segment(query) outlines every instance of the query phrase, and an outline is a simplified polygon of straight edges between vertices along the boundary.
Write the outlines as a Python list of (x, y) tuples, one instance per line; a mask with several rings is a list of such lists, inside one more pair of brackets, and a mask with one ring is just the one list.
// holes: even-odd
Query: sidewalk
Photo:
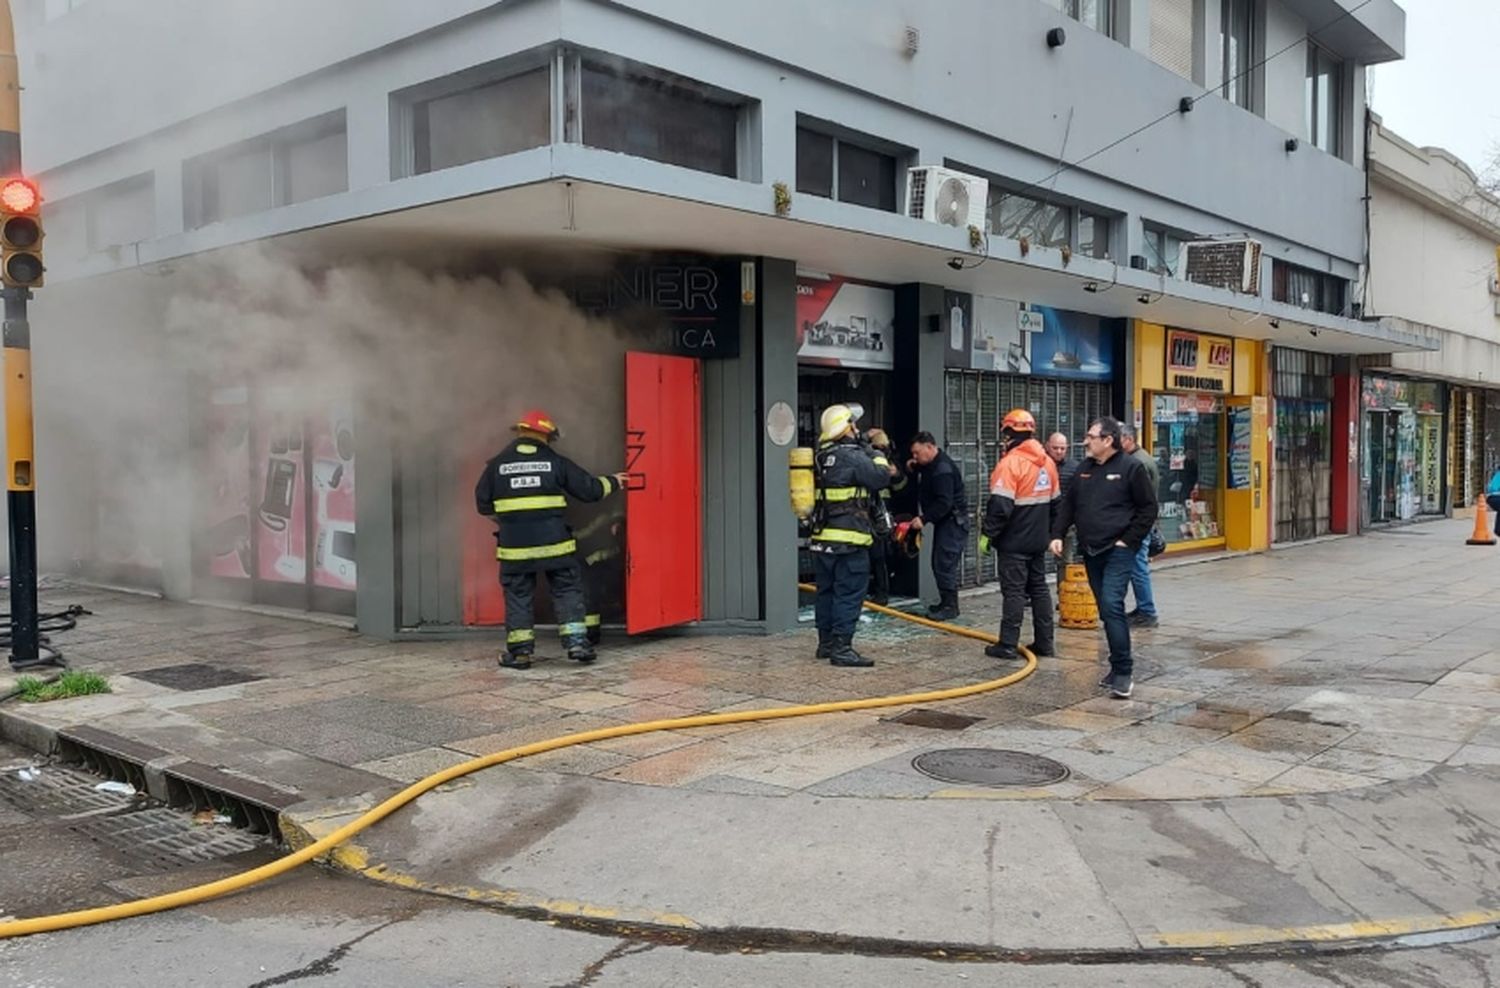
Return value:
[[(975, 721), (952, 731), (895, 722), (909, 707), (661, 733), (579, 746), (489, 770), (447, 787), (363, 835), (340, 862), (387, 881), (566, 916), (695, 928), (1029, 951), (1121, 951), (1368, 936), (1499, 922), (1500, 614), (1493, 589), (1500, 553), (1463, 545), (1468, 523), (1438, 522), (1387, 533), (1165, 570), (1155, 580), (1163, 627), (1137, 635), (1137, 696), (1124, 703), (1100, 696), (1095, 634), (1062, 632), (1062, 656), (1006, 690), (940, 706)], [(275, 797), (295, 829), (326, 833), (351, 809), (442, 767), (529, 741), (631, 721), (945, 688), (998, 675), (976, 643), (877, 618), (860, 633), (875, 670), (839, 670), (811, 659), (811, 631), (767, 638), (668, 637), (609, 645), (597, 666), (581, 668), (557, 658), (521, 675), (496, 669), (493, 642), (379, 643), (333, 628), (95, 591), (49, 592), (46, 604), (82, 603), (97, 613), (61, 640), (73, 663), (113, 675), (116, 693), (46, 705), (0, 705), (0, 732), (38, 748), (78, 726)], [(1068, 780), (1035, 788), (984, 788), (938, 781), (911, 768), (915, 755), (947, 748), (997, 748), (1046, 755), (1071, 769)], [(964, 621), (992, 627), (999, 597), (966, 597)]]

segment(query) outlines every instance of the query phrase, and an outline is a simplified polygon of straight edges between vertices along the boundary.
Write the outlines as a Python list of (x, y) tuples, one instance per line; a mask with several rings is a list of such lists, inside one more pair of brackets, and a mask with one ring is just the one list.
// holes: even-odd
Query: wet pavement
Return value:
[[(581, 745), (492, 769), (430, 796), (360, 840), (353, 869), (481, 901), (692, 928), (805, 930), (823, 935), (1033, 949), (1064, 944), (1114, 950), (1286, 939), (1293, 925), (1351, 937), (1461, 914), (1482, 925), (1499, 897), (1495, 782), (1500, 776), (1500, 614), (1492, 590), (1500, 553), (1463, 545), (1470, 524), (1456, 521), (1158, 570), (1155, 581), (1161, 628), (1136, 634), (1137, 693), (1127, 702), (1101, 696), (1098, 633), (1059, 632), (1060, 654), (1019, 685), (935, 707), (973, 721), (947, 729), (899, 721), (912, 707), (662, 732)], [(314, 833), (339, 821), (351, 803), (469, 758), (544, 738), (636, 721), (966, 686), (1008, 671), (982, 655), (982, 645), (878, 617), (862, 626), (860, 648), (878, 661), (875, 670), (840, 670), (812, 658), (812, 631), (765, 637), (668, 636), (612, 642), (592, 668), (553, 657), (523, 674), (496, 669), (494, 640), (376, 643), (339, 628), (78, 588), (48, 591), (49, 603), (82, 603), (97, 613), (62, 641), (75, 663), (113, 675), (115, 694), (0, 710), (8, 735), (45, 744), (49, 732), (83, 722), (308, 801), (297, 820)], [(991, 787), (942, 782), (911, 767), (917, 755), (948, 748), (995, 748), (1041, 755), (1067, 766), (1068, 778), (1047, 786)], [(966, 596), (962, 623), (993, 627), (997, 595)], [(742, 891), (771, 874), (782, 890), (724, 900), (722, 882)], [(214, 685), (205, 665), (244, 681)]]
[[(1113, 701), (1099, 692), (1099, 634), (1061, 631), (1059, 653), (1026, 681), (999, 692), (941, 705), (943, 712), (976, 719), (960, 731), (896, 722), (909, 708), (679, 731), (603, 741), (534, 758), (504, 771), (546, 771), (634, 784), (761, 795), (947, 798), (954, 788), (910, 769), (913, 757), (940, 747), (996, 747), (1044, 755), (1070, 768), (1068, 780), (1038, 789), (995, 791), (996, 798), (1172, 799), (1327, 792), (1410, 778), (1440, 765), (1500, 764), (1500, 614), (1473, 568), (1500, 562), (1464, 544), (1461, 521), (1160, 571), (1155, 577), (1162, 627), (1136, 633), (1137, 687), (1131, 701)], [(472, 757), (561, 734), (638, 721), (946, 688), (993, 677), (1005, 669), (982, 655), (980, 644), (877, 616), (861, 627), (860, 646), (879, 663), (874, 670), (841, 670), (811, 659), (811, 632), (769, 637), (674, 636), (608, 644), (599, 664), (583, 668), (554, 655), (525, 674), (497, 669), (494, 641), (375, 643), (343, 629), (83, 589), (48, 594), (97, 612), (63, 640), (76, 664), (115, 675), (115, 694), (13, 711), (51, 727), (83, 722), (249, 774), (316, 799), (413, 779)], [(157, 684), (192, 665), (255, 679), (218, 686), (178, 675), (186, 690)], [(997, 621), (998, 595), (967, 596), (961, 622), (989, 628)]]

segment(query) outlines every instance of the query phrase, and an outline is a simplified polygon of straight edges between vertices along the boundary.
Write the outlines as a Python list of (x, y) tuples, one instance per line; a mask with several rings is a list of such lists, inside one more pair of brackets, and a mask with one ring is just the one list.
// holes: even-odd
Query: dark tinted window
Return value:
[(737, 176), (737, 136), (740, 107), (714, 99), (686, 85), (650, 76), (609, 69), (585, 62), (582, 81), (582, 143), (592, 146), (731, 177)]
[(797, 192), (831, 198), (833, 194), (834, 154), (834, 141), (832, 137), (799, 127), (796, 133), (797, 175)]
[(896, 210), (895, 157), (840, 141), (838, 152), (838, 179), (837, 196), (840, 201), (891, 211)]

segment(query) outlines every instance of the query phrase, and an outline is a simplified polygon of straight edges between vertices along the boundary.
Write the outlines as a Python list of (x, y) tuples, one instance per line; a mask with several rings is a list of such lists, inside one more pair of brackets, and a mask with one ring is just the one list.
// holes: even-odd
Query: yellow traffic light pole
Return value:
[[(34, 436), (29, 322), (27, 318), (28, 287), (5, 287), (2, 292), (4, 309), (3, 340), (4, 400), (7, 468), (6, 474), (10, 559), (11, 644), (10, 665), (16, 669), (62, 663), (59, 655), (41, 644), (38, 623), (36, 522), (33, 459)], [(19, 76), (10, 1), (0, 0), (0, 177), (21, 175)]]

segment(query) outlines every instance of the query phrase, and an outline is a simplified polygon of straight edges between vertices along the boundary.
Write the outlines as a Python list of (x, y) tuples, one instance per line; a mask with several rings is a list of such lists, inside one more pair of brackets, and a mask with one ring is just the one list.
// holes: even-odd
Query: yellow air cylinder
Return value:
[(1073, 629), (1092, 629), (1097, 627), (1099, 618), (1096, 603), (1088, 583), (1086, 569), (1082, 564), (1069, 564), (1065, 567), (1063, 578), (1058, 585), (1059, 611), (1059, 623), (1061, 627)]
[(789, 491), (792, 510), (799, 519), (805, 520), (811, 517), (813, 511), (815, 498), (815, 481), (813, 467), (814, 449), (807, 447), (795, 447), (789, 451)]

